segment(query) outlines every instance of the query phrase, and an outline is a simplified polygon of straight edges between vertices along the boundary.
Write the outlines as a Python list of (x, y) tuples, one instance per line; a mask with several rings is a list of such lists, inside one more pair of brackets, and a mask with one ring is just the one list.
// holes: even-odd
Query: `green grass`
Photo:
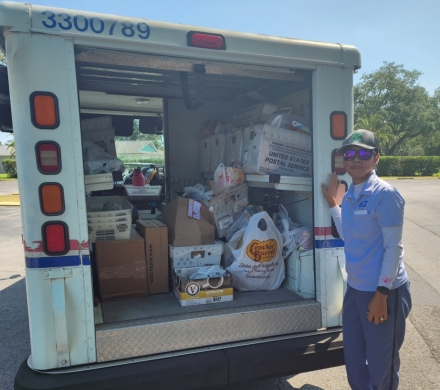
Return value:
[(0, 173), (0, 180), (17, 180), (17, 178), (13, 178), (7, 177), (9, 176), (5, 173)]

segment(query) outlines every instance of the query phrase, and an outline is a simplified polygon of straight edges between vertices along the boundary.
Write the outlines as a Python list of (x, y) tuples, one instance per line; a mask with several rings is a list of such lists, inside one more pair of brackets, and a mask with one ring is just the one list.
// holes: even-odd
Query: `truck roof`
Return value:
[[(113, 50), (130, 51), (160, 55), (203, 59), (210, 61), (235, 62), (273, 66), (312, 69), (321, 64), (353, 68), (355, 71), (361, 67), (360, 53), (354, 46), (335, 43), (328, 43), (239, 32), (161, 22), (149, 20), (66, 9), (6, 1), (0, 3), (0, 12), (1, 44), (4, 45), (4, 36), (10, 32), (41, 33), (71, 37), (76, 45)], [(188, 47), (187, 34), (191, 31), (222, 35), (225, 40), (225, 50), (212, 50), (192, 47)]]

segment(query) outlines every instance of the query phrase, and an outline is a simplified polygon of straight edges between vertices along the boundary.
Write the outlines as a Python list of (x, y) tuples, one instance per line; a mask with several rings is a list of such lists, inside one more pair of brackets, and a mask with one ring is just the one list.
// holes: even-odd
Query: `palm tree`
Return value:
[(390, 143), (396, 140), (397, 138), (393, 132), (394, 126), (392, 122), (386, 120), (379, 114), (372, 114), (371, 116), (358, 118), (355, 125), (355, 129), (367, 129), (375, 133), (378, 139), (383, 154), (387, 154), (389, 147)]
[(7, 148), (10, 152), (10, 156), (11, 158), (15, 158), (15, 144), (14, 140), (11, 140), (6, 143)]

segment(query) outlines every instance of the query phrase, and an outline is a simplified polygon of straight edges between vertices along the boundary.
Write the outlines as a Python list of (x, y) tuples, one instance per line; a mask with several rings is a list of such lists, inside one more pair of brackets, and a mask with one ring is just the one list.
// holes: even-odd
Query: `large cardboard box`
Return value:
[(180, 268), (173, 270), (174, 293), (181, 306), (189, 306), (225, 302), (233, 300), (233, 288), (232, 275), (228, 272), (225, 277), (213, 278), (209, 278), (193, 280), (182, 276), (187, 274), (196, 272), (198, 267), (192, 268)]
[(290, 130), (270, 126), (266, 124), (259, 124), (245, 128), (244, 135), (243, 160), (243, 171), (247, 174), (278, 174), (284, 176), (311, 177), (311, 136)]
[(136, 223), (136, 229), (145, 241), (145, 252), (147, 268), (147, 278), (148, 294), (156, 294), (168, 292), (169, 290), (168, 241), (167, 225), (157, 220), (151, 219), (149, 220), (138, 220)]
[[(163, 208), (162, 213), (162, 220), (168, 227), (168, 243), (174, 247), (204, 245), (211, 245), (215, 243), (215, 231), (216, 227), (213, 214), (203, 205), (186, 198), (178, 197)], [(193, 206), (194, 211), (190, 211), (190, 206)]]
[(102, 301), (107, 301), (131, 298), (140, 298), (148, 296), (147, 285), (147, 281), (146, 266), (144, 250), (144, 240), (133, 228), (130, 233), (130, 238), (126, 240), (121, 240), (106, 242), (98, 242), (94, 244), (95, 256), (100, 297)]

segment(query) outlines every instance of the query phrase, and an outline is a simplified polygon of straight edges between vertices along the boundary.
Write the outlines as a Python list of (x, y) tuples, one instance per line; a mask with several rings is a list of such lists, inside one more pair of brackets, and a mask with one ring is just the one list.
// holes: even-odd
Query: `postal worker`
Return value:
[(379, 145), (376, 135), (368, 130), (357, 130), (348, 135), (337, 152), (343, 154), (345, 171), (352, 177), (352, 183), (344, 196), (341, 208), (337, 203), (336, 198), (339, 182), (336, 174), (331, 174), (328, 186), (322, 184), (323, 195), (327, 201), (338, 232), (345, 243), (344, 251), (346, 259), (347, 287), (342, 310), (344, 353), (348, 382), (352, 389), (361, 390), (397, 390), (399, 383), (399, 371), (400, 363), (399, 352), (404, 340), (406, 319), (412, 306), (409, 281), (403, 259), (402, 235), (404, 219), (404, 200), (396, 189), (376, 175), (375, 168), (379, 161)]

